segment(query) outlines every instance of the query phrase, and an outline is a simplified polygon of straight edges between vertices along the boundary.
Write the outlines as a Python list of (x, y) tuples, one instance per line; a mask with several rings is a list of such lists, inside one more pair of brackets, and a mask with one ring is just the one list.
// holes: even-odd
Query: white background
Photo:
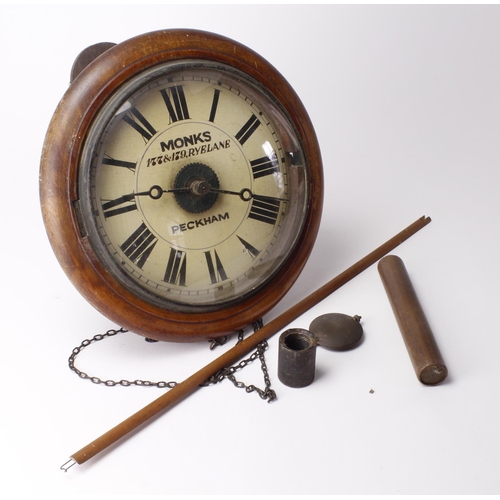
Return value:
[[(500, 334), (499, 330), (500, 226), (500, 8), (496, 6), (361, 6), (103, 5), (0, 6), (1, 85), (1, 321), (2, 335), (0, 373), (2, 410), (1, 417), (0, 490), (28, 495), (121, 494), (500, 494)], [(199, 391), (131, 437), (92, 460), (65, 473), (58, 468), (76, 451), (160, 395), (161, 389), (102, 387), (78, 378), (67, 368), (67, 357), (82, 340), (115, 327), (84, 301), (65, 277), (50, 249), (41, 218), (38, 194), (38, 168), (44, 136), (52, 113), (67, 87), (73, 59), (86, 46), (102, 41), (120, 42), (140, 33), (172, 27), (200, 28), (226, 35), (258, 51), (286, 77), (308, 109), (322, 148), (326, 194), (322, 224), (313, 255), (296, 285), (266, 320), (270, 320), (423, 215), (430, 215), (432, 222), (395, 251), (405, 263), (449, 370), (447, 382), (435, 387), (422, 386), (416, 378), (375, 265), (290, 325), (305, 328), (319, 315), (330, 311), (362, 316), (365, 340), (357, 349), (339, 353), (317, 349), (317, 380), (307, 389), (290, 389), (276, 378), (278, 334), (271, 338), (267, 358), (278, 400), (270, 405), (226, 382)], [(150, 344), (130, 332), (88, 348), (78, 359), (78, 367), (102, 378), (182, 380), (228, 348), (209, 350), (207, 344)], [(242, 381), (263, 385), (258, 364), (238, 373)]]

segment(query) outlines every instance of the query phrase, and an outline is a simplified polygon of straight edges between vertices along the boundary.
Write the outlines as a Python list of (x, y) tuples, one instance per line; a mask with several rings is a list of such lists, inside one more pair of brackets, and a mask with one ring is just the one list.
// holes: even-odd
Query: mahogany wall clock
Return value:
[(154, 340), (191, 341), (218, 337), (242, 328), (264, 315), (280, 301), (300, 275), (313, 247), (319, 226), (323, 201), (323, 180), (321, 156), (315, 132), (303, 104), (282, 75), (258, 54), (237, 42), (215, 34), (192, 30), (164, 30), (141, 35), (116, 45), (110, 45), (86, 67), (75, 70), (75, 78), (57, 107), (47, 132), (41, 160), (40, 185), (42, 211), (48, 236), (59, 262), (74, 285), (93, 306), (117, 324)]

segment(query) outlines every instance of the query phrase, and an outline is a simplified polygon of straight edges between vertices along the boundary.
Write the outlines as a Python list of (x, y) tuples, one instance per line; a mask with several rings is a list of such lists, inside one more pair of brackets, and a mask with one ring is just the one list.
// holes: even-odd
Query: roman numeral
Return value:
[(186, 286), (186, 267), (187, 259), (186, 252), (177, 250), (171, 248), (168, 262), (165, 274), (164, 281), (172, 285)]
[(108, 201), (102, 204), (103, 215), (106, 219), (110, 217), (137, 210), (137, 206), (135, 201), (135, 197), (132, 193), (118, 198), (114, 200)]
[(248, 217), (262, 222), (274, 225), (276, 222), (279, 214), (280, 208), (280, 202), (281, 201), (267, 198), (260, 198), (255, 194), (252, 200), (252, 205)]
[(209, 121), (214, 123), (216, 113), (219, 101), (220, 93), (221, 91), (218, 89), (214, 89), (214, 93), (212, 105), (210, 113)]
[(139, 111), (135, 108), (131, 108), (130, 112), (133, 116), (126, 114), (122, 119), (135, 130), (148, 142), (157, 132), (154, 128)]
[(215, 284), (228, 279), (225, 271), (216, 250), (213, 250), (213, 257), (211, 251), (204, 252), (211, 282), (213, 284)]
[(239, 240), (244, 247), (247, 252), (254, 258), (258, 256), (260, 252), (260, 251), (253, 246), (249, 243), (239, 236), (237, 236)]
[(120, 247), (124, 254), (141, 269), (142, 269), (155, 246), (157, 242), (157, 238), (151, 233), (143, 222), (139, 227)]
[(277, 158), (275, 154), (272, 154), (272, 156), (266, 156), (253, 160), (250, 162), (253, 174), (254, 179), (255, 179), (269, 175), (279, 172), (279, 166)]
[(101, 162), (105, 165), (116, 166), (126, 168), (133, 170), (135, 170), (136, 166), (136, 163), (121, 160), (117, 160), (109, 157), (105, 157)]
[(235, 136), (242, 146), (246, 142), (259, 126), (261, 122), (256, 116), (252, 114), (250, 118)]
[(170, 87), (171, 98), (170, 98), (166, 89), (159, 90), (162, 96), (166, 106), (172, 122), (176, 122), (180, 120), (190, 119), (185, 96), (183, 88), (180, 84), (176, 86)]

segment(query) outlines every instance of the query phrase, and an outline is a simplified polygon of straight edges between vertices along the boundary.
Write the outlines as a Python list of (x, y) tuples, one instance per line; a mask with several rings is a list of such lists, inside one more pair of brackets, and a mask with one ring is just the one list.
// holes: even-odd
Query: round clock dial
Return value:
[[(322, 199), (322, 167), (314, 133), (300, 102), (283, 78), (268, 63), (244, 47), (214, 35), (191, 31), (168, 31), (144, 35), (109, 49), (76, 78), (52, 121), (42, 160), (42, 205), (51, 242), (66, 271), (86, 297), (101, 311), (130, 330), (161, 340), (195, 340), (227, 334), (259, 318), (280, 300), (301, 272), (311, 250), (319, 224)], [(57, 192), (56, 208), (49, 210), (49, 193)], [(62, 137), (54, 142), (51, 131), (58, 125)]]
[[(207, 62), (191, 62), (187, 64), (168, 64), (138, 77), (129, 83), (106, 105), (89, 134), (81, 163), (80, 199), (86, 230), (113, 274), (146, 299), (161, 306), (167, 300), (170, 307), (192, 310), (202, 306), (213, 308), (236, 299), (260, 286), (277, 271), (292, 250), (304, 220), (309, 193), (307, 187), (307, 169), (289, 124), (280, 115), (273, 125), (270, 115), (279, 111), (269, 97), (227, 67), (212, 68)], [(286, 129), (288, 146), (285, 150), (280, 138)]]

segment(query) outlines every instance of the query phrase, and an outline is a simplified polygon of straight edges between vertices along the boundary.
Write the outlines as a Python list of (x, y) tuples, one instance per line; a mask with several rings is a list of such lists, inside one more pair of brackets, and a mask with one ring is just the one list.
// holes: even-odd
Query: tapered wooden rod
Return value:
[(66, 470), (76, 463), (82, 464), (122, 438), (155, 416), (167, 410), (200, 388), (212, 375), (233, 364), (253, 350), (260, 343), (278, 332), (346, 283), (376, 262), (426, 225), (432, 220), (428, 217), (422, 217), (352, 266), (257, 331), (216, 359), (133, 415), (92, 442), (71, 456), (70, 460), (60, 468)]

